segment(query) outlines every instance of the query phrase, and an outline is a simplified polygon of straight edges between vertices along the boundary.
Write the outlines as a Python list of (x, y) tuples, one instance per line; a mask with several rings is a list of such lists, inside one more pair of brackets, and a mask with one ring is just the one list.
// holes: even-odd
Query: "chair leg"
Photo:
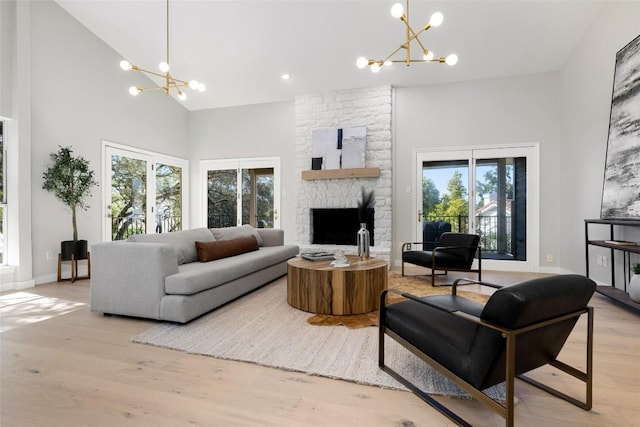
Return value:
[(467, 422), (448, 408), (414, 385), (390, 367), (385, 364), (384, 355), (384, 349), (385, 329), (383, 325), (384, 320), (381, 317), (380, 321), (379, 332), (379, 355), (378, 362), (379, 368), (388, 374), (406, 387), (417, 396), (421, 399), (457, 425), (463, 427), (472, 427), (472, 425)]
[(578, 399), (568, 395), (552, 387), (521, 374), (518, 378), (582, 409), (588, 411), (592, 409), (593, 375), (593, 307), (587, 307), (587, 331), (586, 354), (586, 371), (582, 371), (556, 359), (550, 365), (585, 383), (585, 392), (584, 401)]
[(505, 390), (506, 398), (505, 407), (506, 411), (505, 415), (506, 427), (514, 427), (514, 394), (515, 372), (515, 353), (516, 347), (515, 343), (516, 339), (515, 335), (511, 334), (507, 334), (506, 340), (505, 383)]

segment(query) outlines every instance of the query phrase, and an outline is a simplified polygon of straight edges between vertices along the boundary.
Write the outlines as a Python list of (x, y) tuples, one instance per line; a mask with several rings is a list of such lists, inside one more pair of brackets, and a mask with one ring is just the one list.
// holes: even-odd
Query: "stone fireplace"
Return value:
[(354, 242), (350, 245), (330, 243), (314, 243), (311, 209), (355, 209), (363, 188), (367, 191), (373, 190), (376, 198), (373, 221), (374, 241), (370, 249), (371, 255), (390, 261), (392, 238), (392, 181), (391, 106), (393, 89), (389, 86), (339, 91), (317, 94), (298, 96), (295, 102), (296, 126), (296, 147), (295, 160), (297, 177), (301, 177), (302, 171), (311, 169), (312, 134), (314, 130), (327, 129), (366, 127), (366, 140), (365, 163), (366, 167), (379, 167), (381, 176), (374, 178), (356, 178), (305, 180), (300, 179), (296, 199), (296, 240), (302, 251), (319, 250), (335, 251), (341, 250), (348, 254), (358, 252), (355, 243), (355, 234), (357, 230), (353, 232)]

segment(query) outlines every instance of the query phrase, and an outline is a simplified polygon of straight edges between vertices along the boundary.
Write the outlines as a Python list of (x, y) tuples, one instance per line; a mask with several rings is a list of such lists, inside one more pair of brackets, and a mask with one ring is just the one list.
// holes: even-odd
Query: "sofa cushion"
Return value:
[(210, 229), (211, 232), (217, 241), (234, 239), (240, 237), (251, 236), (255, 237), (260, 247), (264, 246), (264, 243), (262, 237), (258, 231), (249, 224), (245, 224), (245, 225), (234, 227), (214, 228)]
[(196, 241), (195, 243), (196, 249), (200, 262), (207, 262), (257, 250), (259, 249), (255, 236), (251, 235), (228, 240), (205, 242)]
[(128, 241), (148, 243), (166, 243), (172, 245), (177, 257), (177, 263), (180, 265), (193, 262), (198, 260), (198, 255), (194, 243), (195, 241), (210, 242), (215, 240), (211, 232), (206, 228), (195, 228), (197, 229), (186, 230), (174, 232), (157, 234), (142, 234), (129, 237)]
[(298, 246), (292, 245), (270, 247), (263, 247), (256, 251), (249, 252), (234, 256), (205, 263), (192, 263), (179, 266), (179, 272), (165, 278), (165, 292), (168, 294), (189, 295), (218, 286), (287, 260), (295, 256), (299, 251)]

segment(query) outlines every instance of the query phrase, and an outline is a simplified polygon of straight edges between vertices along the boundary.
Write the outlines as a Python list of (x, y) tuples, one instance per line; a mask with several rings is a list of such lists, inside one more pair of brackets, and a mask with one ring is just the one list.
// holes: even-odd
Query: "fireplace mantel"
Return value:
[(380, 176), (380, 167), (369, 167), (367, 168), (354, 168), (340, 169), (318, 170), (308, 170), (302, 171), (302, 179), (307, 181), (311, 180), (334, 179), (363, 178), (376, 178)]

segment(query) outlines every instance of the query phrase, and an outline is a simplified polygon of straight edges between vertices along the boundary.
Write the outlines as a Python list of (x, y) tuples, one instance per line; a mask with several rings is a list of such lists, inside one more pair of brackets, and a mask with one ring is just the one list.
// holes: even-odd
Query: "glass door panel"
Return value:
[(156, 221), (155, 232), (158, 233), (178, 231), (182, 230), (182, 217), (183, 215), (182, 202), (183, 178), (182, 180), (183, 169), (178, 166), (156, 163), (155, 168), (156, 188), (155, 211)]
[(125, 240), (131, 235), (147, 233), (147, 180), (149, 163), (148, 159), (131, 157), (116, 153), (111, 153), (110, 194), (111, 240)]
[(502, 158), (476, 159), (476, 198), (475, 215), (476, 231), (480, 235), (483, 252), (483, 258), (510, 260), (526, 260), (526, 214), (527, 186), (526, 157), (500, 157)]
[(274, 199), (274, 175), (273, 168), (262, 168), (260, 169), (242, 169), (242, 224), (250, 224), (254, 227), (261, 228), (273, 228), (275, 216)]
[(469, 168), (467, 160), (450, 160), (448, 161), (426, 161), (422, 163), (422, 188), (420, 218), (420, 222), (441, 220), (450, 224), (453, 232), (467, 232), (469, 228), (469, 193), (467, 188), (469, 180)]
[(238, 211), (238, 181), (236, 169), (227, 169), (225, 170), (211, 170), (207, 171), (207, 228), (213, 228), (234, 226), (238, 225), (237, 215)]

